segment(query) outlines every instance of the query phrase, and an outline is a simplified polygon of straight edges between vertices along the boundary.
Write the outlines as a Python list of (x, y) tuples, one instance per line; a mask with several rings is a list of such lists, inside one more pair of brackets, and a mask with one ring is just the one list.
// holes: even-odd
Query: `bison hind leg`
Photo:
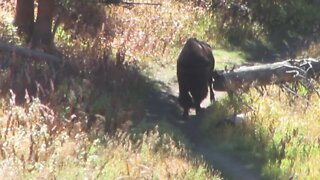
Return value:
[(204, 108), (197, 108), (196, 111), (196, 116), (201, 118), (202, 117), (203, 117), (205, 110)]
[(203, 114), (204, 110), (205, 109), (201, 108), (201, 105), (200, 105), (203, 100), (206, 96), (207, 92), (204, 92), (200, 94), (196, 94), (194, 97), (194, 107), (196, 111), (196, 115), (199, 116), (201, 116)]
[(182, 117), (184, 120), (187, 120), (189, 116), (189, 109), (188, 108), (184, 108), (183, 112)]
[(182, 115), (184, 119), (187, 119), (189, 115), (189, 110), (192, 106), (193, 108), (193, 102), (191, 97), (189, 93), (187, 92), (181, 93), (180, 91), (179, 98), (179, 102), (181, 106), (183, 109), (183, 113)]

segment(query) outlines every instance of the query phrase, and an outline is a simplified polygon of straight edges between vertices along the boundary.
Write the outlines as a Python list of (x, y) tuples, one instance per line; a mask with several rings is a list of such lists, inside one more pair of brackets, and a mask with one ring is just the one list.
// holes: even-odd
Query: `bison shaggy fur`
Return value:
[(178, 58), (177, 63), (177, 75), (179, 87), (179, 98), (178, 98), (180, 105), (183, 109), (183, 117), (186, 118), (188, 117), (190, 108), (196, 108), (196, 114), (198, 115), (201, 110), (201, 106), (200, 105), (203, 100), (208, 95), (208, 86), (210, 90), (210, 98), (212, 102), (214, 99), (214, 95), (212, 87), (212, 75), (214, 67), (215, 61), (213, 56), (211, 47), (206, 42), (197, 40), (196, 38), (189, 38), (183, 48)]

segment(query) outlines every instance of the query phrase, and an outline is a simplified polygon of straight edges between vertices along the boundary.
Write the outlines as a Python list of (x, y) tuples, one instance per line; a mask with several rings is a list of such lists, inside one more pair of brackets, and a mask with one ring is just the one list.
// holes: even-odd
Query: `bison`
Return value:
[(213, 91), (212, 86), (213, 81), (212, 76), (215, 62), (210, 45), (203, 41), (199, 41), (198, 39), (194, 38), (189, 38), (183, 48), (178, 58), (177, 63), (177, 75), (179, 87), (179, 98), (178, 98), (180, 106), (183, 108), (183, 117), (186, 118), (188, 117), (190, 108), (195, 108), (196, 112), (196, 115), (199, 115), (201, 108), (200, 104), (207, 95), (208, 93), (208, 85), (210, 90), (210, 100), (214, 102), (214, 95)]

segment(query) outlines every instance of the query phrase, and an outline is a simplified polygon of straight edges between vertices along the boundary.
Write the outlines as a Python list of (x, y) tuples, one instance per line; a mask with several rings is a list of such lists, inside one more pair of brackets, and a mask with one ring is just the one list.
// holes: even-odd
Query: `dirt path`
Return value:
[[(167, 119), (182, 131), (194, 146), (193, 151), (197, 154), (202, 155), (207, 164), (211, 166), (216, 170), (220, 171), (224, 179), (249, 180), (256, 180), (261, 179), (260, 173), (253, 169), (249, 164), (244, 162), (232, 155), (215, 148), (210, 144), (206, 143), (200, 136), (197, 136), (195, 131), (200, 122), (199, 119), (195, 119), (194, 112), (191, 112), (192, 121), (185, 122), (181, 120), (180, 111), (178, 105), (177, 99), (178, 93), (178, 87), (174, 69), (164, 69), (156, 72), (162, 76), (155, 76), (155, 79), (161, 88), (159, 92), (152, 92), (149, 96), (149, 101), (148, 103), (149, 107), (147, 111), (146, 119), (151, 121)], [(210, 101), (208, 97), (202, 104), (202, 107), (206, 108), (210, 105)], [(217, 99), (223, 97), (225, 93), (217, 92), (216, 97)]]

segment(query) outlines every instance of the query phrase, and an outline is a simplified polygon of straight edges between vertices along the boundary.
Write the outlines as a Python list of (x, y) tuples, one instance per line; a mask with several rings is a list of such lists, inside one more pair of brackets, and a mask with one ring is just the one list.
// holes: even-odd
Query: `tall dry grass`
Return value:
[[(179, 32), (184, 30), (185, 35), (180, 36), (185, 39), (188, 30), (181, 27), (176, 31), (176, 23), (191, 24), (196, 22), (187, 22), (189, 18), (196, 21), (196, 15), (191, 15), (183, 20), (172, 20), (178, 15), (177, 19), (184, 17), (179, 11), (198, 11), (189, 4), (183, 4), (173, 1), (169, 1), (159, 8), (141, 6), (130, 9), (119, 6), (105, 7), (107, 18), (102, 30), (94, 38), (85, 33), (73, 35), (73, 30), (67, 30), (62, 26), (58, 28), (55, 38), (55, 44), (58, 52), (62, 54), (63, 64), (53, 65), (48, 62), (25, 57), (4, 52), (0, 54), (6, 61), (1, 61), (0, 82), (1, 89), (0, 110), (0, 176), (10, 179), (41, 179), (45, 178), (56, 179), (76, 179), (80, 178), (93, 179), (196, 179), (220, 179), (218, 172), (213, 172), (202, 160), (188, 153), (184, 145), (173, 140), (170, 134), (160, 134), (157, 128), (146, 130), (141, 134), (130, 134), (132, 127), (142, 121), (146, 104), (147, 94), (154, 88), (152, 83), (144, 74), (139, 72), (146, 63), (167, 63), (171, 61), (170, 55), (171, 47), (175, 46)], [(1, 10), (1, 24), (0, 29), (3, 41), (18, 44), (23, 44), (15, 34), (15, 28), (9, 23), (13, 18), (13, 11), (5, 11), (9, 4), (0, 4)]]
[(320, 169), (316, 162), (320, 162), (319, 138), (320, 140), (320, 111), (319, 106), (320, 98), (316, 92), (314, 92), (308, 97), (295, 97), (291, 94), (281, 91), (277, 88), (269, 88), (267, 92), (262, 96), (258, 95), (258, 93), (253, 90), (250, 94), (252, 99), (254, 100), (252, 104), (255, 111), (249, 118), (249, 125), (256, 128), (254, 136), (262, 145), (258, 145), (260, 150), (264, 151), (268, 162), (264, 168), (264, 174), (272, 176), (276, 174), (280, 178), (292, 178), (315, 179), (320, 176)]
[[(297, 94), (295, 95), (274, 85), (266, 87), (265, 91), (262, 93), (253, 88), (247, 93), (241, 96), (242, 100), (237, 102), (233, 100), (227, 99), (221, 101), (215, 104), (214, 111), (208, 115), (202, 126), (202, 129), (215, 145), (229, 153), (237, 156), (246, 161), (250, 161), (260, 171), (264, 178), (269, 179), (318, 179), (320, 170), (318, 165), (320, 154), (319, 142), (320, 136), (320, 106), (319, 108), (320, 97), (316, 91), (312, 92), (300, 87)], [(238, 113), (243, 113), (240, 121), (235, 122), (222, 120), (227, 116), (233, 116), (235, 107)]]
[[(26, 96), (26, 102), (23, 106), (15, 105), (15, 96), (12, 92), (11, 97), (8, 101), (1, 99), (0, 108), (0, 129), (1, 133), (0, 156), (0, 176), (9, 179), (38, 179), (47, 178), (58, 179), (62, 178), (73, 179), (77, 178), (96, 179), (115, 179), (119, 178), (132, 179), (206, 179), (220, 179), (217, 172), (213, 172), (200, 160), (192, 160), (191, 156), (185, 150), (183, 146), (178, 144), (167, 134), (159, 134), (158, 127), (146, 132), (141, 135), (134, 135), (121, 131), (116, 132), (113, 136), (105, 135), (99, 138), (93, 136), (93, 132), (87, 132), (86, 125), (80, 120), (72, 121), (72, 116), (68, 118), (62, 118), (61, 114), (40, 103), (39, 99)], [(104, 128), (96, 127), (96, 132)]]

